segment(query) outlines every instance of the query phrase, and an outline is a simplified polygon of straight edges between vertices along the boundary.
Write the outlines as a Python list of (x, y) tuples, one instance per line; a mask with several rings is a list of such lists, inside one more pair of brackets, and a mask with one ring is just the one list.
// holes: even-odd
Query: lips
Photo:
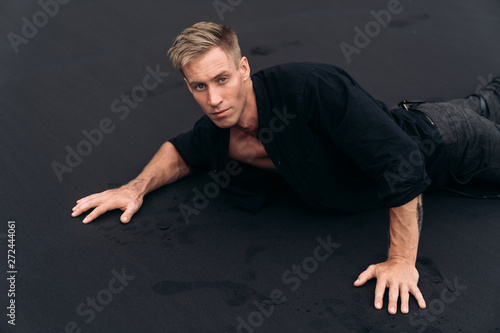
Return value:
[(229, 109), (230, 108), (218, 111), (212, 113), (213, 116), (220, 117), (224, 116), (224, 115)]

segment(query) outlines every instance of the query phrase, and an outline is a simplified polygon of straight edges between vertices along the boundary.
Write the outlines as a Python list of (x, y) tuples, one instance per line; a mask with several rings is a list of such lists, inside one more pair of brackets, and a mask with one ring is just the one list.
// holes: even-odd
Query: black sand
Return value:
[[(190, 203), (195, 187), (202, 189), (210, 180), (205, 174), (194, 176), (147, 196), (144, 205), (128, 225), (119, 223), (119, 212), (109, 212), (88, 226), (69, 215), (77, 198), (123, 184), (136, 176), (165, 140), (190, 128), (201, 112), (165, 55), (175, 34), (201, 19), (225, 23), (237, 30), (243, 52), (249, 59), (253, 71), (279, 63), (294, 61), (328, 62), (344, 68), (375, 96), (391, 106), (403, 99), (451, 99), (465, 96), (500, 72), (500, 3), (494, 0), (462, 1), (401, 1), (388, 25), (377, 23), (371, 11), (387, 10), (394, 1), (232, 1), (231, 9), (219, 16), (212, 1), (117, 1), (99, 2), (73, 1), (52, 9), (53, 17), (36, 14), (43, 9), (36, 1), (4, 0), (0, 5), (0, 62), (0, 147), (3, 158), (0, 167), (0, 234), (3, 274), (7, 275), (8, 220), (16, 220), (16, 270), (15, 297), (6, 296), (10, 285), (2, 278), (0, 332), (236, 332), (240, 316), (249, 326), (243, 332), (500, 332), (500, 267), (500, 200), (476, 200), (441, 191), (424, 195), (425, 216), (419, 251), (420, 286), (429, 308), (421, 311), (412, 297), (409, 315), (389, 315), (387, 311), (373, 309), (374, 281), (358, 289), (351, 284), (368, 265), (383, 260), (387, 249), (388, 216), (386, 210), (349, 215), (312, 212), (292, 196), (284, 197), (255, 215), (227, 205), (217, 196), (186, 224), (177, 207)], [(123, 94), (138, 93), (149, 68), (163, 71), (158, 87), (134, 107), (113, 102)], [(328, 239), (339, 244), (323, 262), (311, 260), (319, 238)], [(367, 24), (372, 38), (357, 41), (359, 48), (347, 60), (339, 46), (342, 42), (355, 46), (355, 26), (364, 31)], [(294, 264), (305, 264), (312, 273), (301, 277), (289, 271)], [(32, 23), (34, 14), (39, 26), (37, 33), (26, 28), (23, 38), (23, 18)], [(9, 300), (15, 298), (15, 326), (8, 324)], [(8, 36), (11, 31), (24, 39), (16, 52)], [(85, 134), (101, 126), (101, 132), (89, 146)], [(69, 149), (79, 149), (86, 155), (65, 160)], [(54, 161), (68, 168), (58, 179)], [(500, 188), (480, 186), (471, 190), (500, 192)]]

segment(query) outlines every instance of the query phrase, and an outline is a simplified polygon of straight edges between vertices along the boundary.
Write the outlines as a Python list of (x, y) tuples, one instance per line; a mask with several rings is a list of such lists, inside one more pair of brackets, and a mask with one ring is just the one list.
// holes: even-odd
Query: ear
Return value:
[(190, 92), (193, 93), (192, 90), (192, 89), (188, 82), (186, 78), (184, 76), (184, 80)]
[(245, 57), (243, 57), (240, 59), (239, 68), (243, 75), (243, 80), (246, 81), (250, 76), (250, 66), (247, 58)]

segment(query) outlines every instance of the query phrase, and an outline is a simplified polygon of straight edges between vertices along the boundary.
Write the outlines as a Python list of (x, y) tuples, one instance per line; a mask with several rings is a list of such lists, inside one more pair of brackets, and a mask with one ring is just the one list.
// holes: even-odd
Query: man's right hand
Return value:
[(96, 208), (83, 219), (83, 223), (89, 223), (105, 212), (116, 209), (120, 209), (125, 212), (122, 214), (120, 219), (122, 223), (128, 223), (132, 217), (139, 209), (142, 205), (143, 201), (143, 195), (138, 192), (130, 183), (119, 188), (105, 191), (85, 197), (77, 201), (77, 204), (73, 209), (72, 217), (76, 217), (92, 208)]
[(186, 176), (191, 173), (192, 169), (186, 164), (172, 143), (167, 141), (160, 148), (153, 158), (144, 169), (139, 176), (129, 183), (118, 188), (105, 191), (101, 193), (91, 195), (77, 201), (77, 205), (73, 209), (72, 217), (76, 217), (94, 207), (94, 209), (83, 221), (83, 223), (89, 223), (105, 212), (116, 209), (120, 209), (125, 212), (121, 216), (120, 221), (127, 224), (142, 205), (144, 196), (148, 193), (164, 185), (172, 183), (181, 178)]

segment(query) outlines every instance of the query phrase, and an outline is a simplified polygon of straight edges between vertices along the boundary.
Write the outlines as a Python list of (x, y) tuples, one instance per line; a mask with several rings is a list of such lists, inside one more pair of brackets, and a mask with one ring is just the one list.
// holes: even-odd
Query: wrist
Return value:
[(138, 197), (144, 197), (148, 192), (148, 182), (142, 179), (134, 179), (124, 186), (127, 187), (136, 193)]
[(402, 262), (413, 265), (417, 264), (416, 263), (416, 259), (417, 255), (412, 253), (412, 254), (406, 253), (408, 254), (397, 253), (399, 252), (393, 252), (389, 251), (388, 255), (387, 260), (390, 260)]

